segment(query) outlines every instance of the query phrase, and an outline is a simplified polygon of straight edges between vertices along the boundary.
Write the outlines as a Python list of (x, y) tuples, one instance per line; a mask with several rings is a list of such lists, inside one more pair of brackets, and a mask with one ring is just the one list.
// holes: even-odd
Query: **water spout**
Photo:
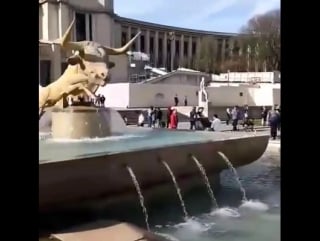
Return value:
[(179, 198), (184, 215), (185, 219), (188, 219), (189, 215), (188, 215), (184, 201), (181, 193), (181, 189), (180, 189), (175, 177), (175, 176), (167, 162), (163, 161), (162, 162), (163, 164), (168, 171), (171, 177), (177, 192), (177, 194)]
[(246, 195), (245, 189), (244, 189), (240, 180), (238, 174), (236, 170), (233, 166), (229, 159), (227, 158), (225, 154), (219, 151), (218, 153), (226, 163), (231, 171), (232, 171), (237, 182), (239, 186), (240, 190), (242, 194), (242, 201), (248, 201)]
[(219, 208), (218, 204), (214, 196), (214, 194), (209, 181), (205, 170), (201, 163), (198, 161), (196, 157), (192, 155), (191, 157), (192, 159), (195, 163), (199, 169), (201, 173), (206, 186), (210, 197), (214, 207)]
[(146, 208), (144, 204), (144, 198), (141, 191), (139, 183), (131, 167), (128, 166), (126, 167), (131, 177), (135, 187), (138, 194), (140, 203), (145, 219), (146, 226), (148, 231), (150, 231), (150, 228), (148, 220), (148, 213)]

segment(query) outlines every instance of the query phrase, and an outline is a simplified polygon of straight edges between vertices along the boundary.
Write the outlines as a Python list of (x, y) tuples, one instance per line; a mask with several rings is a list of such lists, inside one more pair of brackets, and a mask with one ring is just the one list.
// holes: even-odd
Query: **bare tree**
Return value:
[(196, 66), (198, 70), (205, 72), (210, 73), (216, 72), (218, 70), (219, 64), (217, 61), (218, 48), (217, 41), (214, 37), (208, 36), (202, 38), (201, 43), (201, 47), (199, 56), (195, 59), (194, 64), (194, 66)]
[(241, 33), (242, 48), (247, 49), (249, 45), (251, 51), (248, 57), (252, 60), (258, 63), (260, 67), (266, 65), (267, 70), (271, 71), (276, 70), (280, 70), (281, 64), (280, 47), (281, 49), (280, 36), (280, 11), (279, 9), (273, 10), (262, 15), (258, 15), (249, 20), (247, 24), (242, 28)]

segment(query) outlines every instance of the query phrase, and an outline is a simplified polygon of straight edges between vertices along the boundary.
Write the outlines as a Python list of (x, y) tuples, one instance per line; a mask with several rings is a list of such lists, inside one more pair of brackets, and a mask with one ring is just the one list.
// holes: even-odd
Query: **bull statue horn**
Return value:
[(74, 42), (70, 41), (71, 39), (72, 28), (73, 28), (75, 22), (75, 18), (74, 18), (64, 34), (60, 40), (59, 38), (59, 44), (60, 44), (62, 48), (66, 49), (77, 50), (82, 50), (84, 45), (78, 42)]
[(39, 43), (46, 44), (56, 44), (61, 46), (62, 48), (72, 50), (79, 50), (79, 51), (83, 49), (83, 44), (78, 42), (74, 42), (70, 41), (71, 39), (72, 28), (73, 28), (75, 21), (75, 17), (73, 20), (62, 37), (62, 38), (54, 40), (55, 41), (45, 40), (39, 40)]
[(132, 44), (141, 33), (142, 32), (138, 32), (129, 42), (122, 47), (118, 48), (113, 48), (104, 46), (104, 48), (107, 54), (110, 55), (120, 55), (126, 52), (127, 52), (127, 51)]

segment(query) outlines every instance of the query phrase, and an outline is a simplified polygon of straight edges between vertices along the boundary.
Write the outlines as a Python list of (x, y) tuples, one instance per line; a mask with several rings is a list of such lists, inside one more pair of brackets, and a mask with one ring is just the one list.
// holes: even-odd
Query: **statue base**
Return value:
[[(75, 227), (72, 231), (54, 234), (51, 235), (51, 239), (61, 241), (69, 241), (74, 240), (91, 241), (110, 240), (117, 241), (139, 241), (137, 240), (146, 241), (156, 241), (165, 240), (160, 236), (158, 236), (148, 231), (128, 223), (122, 223), (103, 221), (98, 221), (98, 222), (81, 226), (79, 227)], [(101, 225), (107, 223), (105, 227)]]
[[(100, 138), (110, 136), (114, 131), (114, 129), (124, 129), (125, 128), (125, 124), (119, 113), (109, 108), (98, 107), (78, 106), (72, 106), (62, 109), (53, 109), (51, 113), (51, 125), (52, 137), (58, 139), (72, 139), (95, 138)], [(116, 128), (112, 125), (116, 125)]]

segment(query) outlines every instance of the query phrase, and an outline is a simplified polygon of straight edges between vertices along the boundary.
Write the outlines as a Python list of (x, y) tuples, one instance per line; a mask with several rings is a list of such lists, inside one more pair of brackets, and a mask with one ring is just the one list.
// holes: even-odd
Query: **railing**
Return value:
[(257, 84), (261, 82), (261, 78), (259, 77), (253, 77), (249, 78), (249, 84), (253, 85)]

